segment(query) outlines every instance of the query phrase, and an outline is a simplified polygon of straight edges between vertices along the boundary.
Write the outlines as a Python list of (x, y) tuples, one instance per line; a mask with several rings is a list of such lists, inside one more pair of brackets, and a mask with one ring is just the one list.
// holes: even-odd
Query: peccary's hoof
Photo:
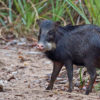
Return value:
[(68, 89), (67, 92), (72, 92), (72, 89)]
[(3, 85), (0, 84), (0, 92), (3, 92)]
[(52, 90), (54, 88), (49, 86), (45, 89), (48, 90)]
[(89, 90), (86, 90), (85, 95), (89, 95)]
[(89, 95), (90, 92), (92, 92), (92, 87), (91, 89), (87, 89), (85, 93), (87, 95)]

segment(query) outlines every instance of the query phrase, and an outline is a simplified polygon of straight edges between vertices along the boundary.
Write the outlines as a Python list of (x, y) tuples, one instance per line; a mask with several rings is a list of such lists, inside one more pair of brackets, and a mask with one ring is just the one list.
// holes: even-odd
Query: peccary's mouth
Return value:
[(45, 43), (45, 44), (43, 48), (37, 48), (39, 51), (44, 52), (52, 50), (56, 48), (56, 44), (53, 42), (49, 42)]

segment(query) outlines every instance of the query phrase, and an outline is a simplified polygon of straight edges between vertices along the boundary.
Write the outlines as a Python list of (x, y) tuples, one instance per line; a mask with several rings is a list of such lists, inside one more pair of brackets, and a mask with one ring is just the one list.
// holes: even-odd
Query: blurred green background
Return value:
[(71, 24), (75, 25), (82, 24), (93, 24), (100, 25), (100, 0), (0, 0), (0, 28), (4, 28), (12, 30), (16, 30), (16, 34), (35, 34), (37, 30), (37, 26), (36, 19), (49, 19), (55, 21), (61, 21), (62, 25)]

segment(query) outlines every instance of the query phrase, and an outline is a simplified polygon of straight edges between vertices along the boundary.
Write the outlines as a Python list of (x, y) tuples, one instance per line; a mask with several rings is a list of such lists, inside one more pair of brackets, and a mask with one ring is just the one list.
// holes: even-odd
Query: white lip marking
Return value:
[(53, 42), (46, 42), (45, 44), (42, 42), (37, 43), (44, 46), (44, 47), (43, 51), (49, 51), (56, 48), (56, 44)]
[(50, 43), (45, 44), (47, 45), (47, 49), (48, 51), (56, 48), (56, 44), (52, 42)]

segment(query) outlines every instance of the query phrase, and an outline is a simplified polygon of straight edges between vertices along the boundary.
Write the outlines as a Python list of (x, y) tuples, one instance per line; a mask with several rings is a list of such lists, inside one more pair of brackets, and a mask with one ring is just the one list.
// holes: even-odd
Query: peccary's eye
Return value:
[(41, 34), (41, 28), (39, 31), (39, 34)]
[(53, 31), (49, 31), (48, 33), (49, 35), (53, 35), (55, 33)]
[(40, 40), (40, 33), (38, 36), (38, 40)]
[(38, 36), (38, 40), (40, 40), (41, 30), (40, 28)]
[(54, 35), (52, 34), (55, 34), (51, 31), (49, 31), (47, 37), (47, 41), (50, 42), (54, 40)]
[(49, 35), (49, 39), (53, 39), (53, 35)]

